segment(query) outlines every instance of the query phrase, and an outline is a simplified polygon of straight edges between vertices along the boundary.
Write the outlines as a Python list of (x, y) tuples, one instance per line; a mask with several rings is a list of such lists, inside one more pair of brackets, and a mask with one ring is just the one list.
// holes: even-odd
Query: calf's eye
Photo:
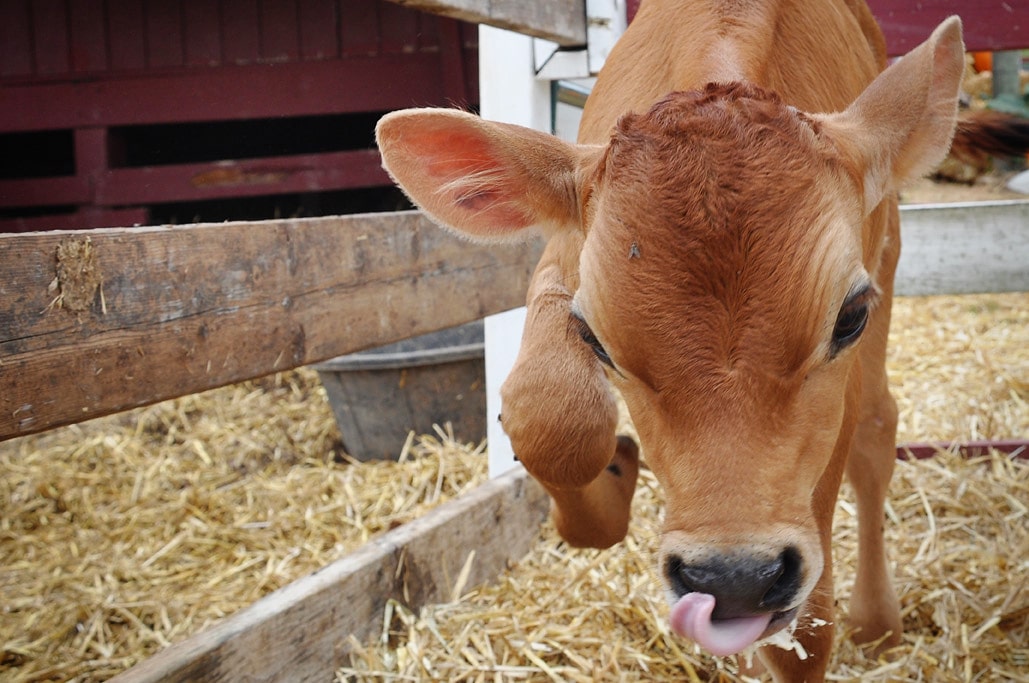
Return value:
[(573, 309), (572, 314), (572, 319), (580, 337), (590, 348), (599, 360), (613, 369), (615, 368), (612, 360), (606, 351), (582, 316), (577, 310)]
[(583, 323), (580, 333), (582, 340), (586, 343), (601, 362), (614, 369), (614, 365), (609, 355), (594, 334), (590, 328)]
[(837, 320), (833, 335), (833, 343), (841, 348), (854, 342), (864, 330), (868, 317), (868, 308), (865, 304), (849, 310), (843, 310)]
[(830, 349), (830, 356), (834, 357), (838, 353), (858, 340), (866, 327), (868, 320), (872, 302), (875, 296), (874, 288), (868, 285), (848, 296), (838, 314), (833, 331)]

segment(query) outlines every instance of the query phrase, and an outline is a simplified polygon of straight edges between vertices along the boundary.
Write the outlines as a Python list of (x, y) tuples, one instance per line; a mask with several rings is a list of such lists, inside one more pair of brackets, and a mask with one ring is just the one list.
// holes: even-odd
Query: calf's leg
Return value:
[(895, 463), (896, 405), (886, 386), (885, 369), (880, 365), (866, 373), (866, 400), (848, 463), (847, 474), (854, 488), (858, 515), (858, 565), (850, 607), (850, 621), (855, 630), (855, 642), (864, 643), (876, 641), (886, 636), (879, 649), (895, 645), (900, 641), (901, 625), (899, 601), (893, 588), (883, 534), (885, 500)]
[(512, 442), (514, 453), (530, 474), (544, 486), (554, 501), (553, 518), (562, 537), (575, 546), (607, 547), (621, 540), (626, 532), (638, 469), (638, 448), (629, 437), (616, 438), (617, 406), (601, 364), (582, 339), (570, 312), (572, 293), (566, 267), (561, 267), (557, 252), (550, 244), (530, 287), (526, 322), (518, 357), (501, 390), (503, 428)]
[(854, 640), (860, 643), (874, 642), (887, 635), (879, 649), (898, 644), (902, 631), (899, 603), (892, 584), (883, 535), (884, 505), (890, 479), (894, 468), (895, 454), (894, 438), (896, 425), (896, 406), (888, 391), (879, 395), (879, 404), (859, 426), (847, 470), (848, 475), (854, 487), (858, 514), (858, 565), (850, 607), (849, 621), (855, 629)]
[(896, 460), (897, 407), (889, 391), (885, 363), (892, 297), (892, 281), (899, 253), (898, 219), (895, 210), (889, 220), (890, 239), (886, 240), (880, 272), (882, 297), (871, 319), (860, 349), (862, 396), (858, 422), (845, 472), (854, 487), (858, 516), (858, 565), (850, 607), (849, 621), (855, 630), (853, 639), (860, 644), (883, 640), (876, 651), (898, 644), (902, 631), (899, 602), (893, 587), (883, 535), (885, 501)]

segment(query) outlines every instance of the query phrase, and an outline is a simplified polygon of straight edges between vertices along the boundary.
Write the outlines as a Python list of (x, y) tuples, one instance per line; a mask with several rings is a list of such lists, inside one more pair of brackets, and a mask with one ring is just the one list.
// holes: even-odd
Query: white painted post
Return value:
[[(517, 124), (550, 132), (550, 84), (535, 77), (533, 53), (533, 39), (524, 35), (483, 25), (479, 29), (480, 103), (483, 118)], [(516, 465), (512, 447), (497, 418), (501, 411), (499, 389), (514, 363), (520, 343), (526, 310), (522, 308), (485, 318), (485, 351), (487, 406), (487, 430), (490, 478), (497, 477)]]
[[(625, 29), (625, 0), (586, 0), (588, 49), (577, 51), (558, 51), (556, 44), (484, 25), (479, 28), (480, 112), (485, 119), (517, 124), (554, 133), (551, 80), (561, 78), (584, 78), (597, 73), (613, 44)], [(514, 364), (520, 344), (526, 311), (522, 308), (485, 318), (485, 347), (489, 468), (490, 477), (497, 477), (516, 465), (512, 447), (497, 418), (501, 411), (499, 389)], [(574, 130), (563, 130), (567, 138), (574, 139)]]

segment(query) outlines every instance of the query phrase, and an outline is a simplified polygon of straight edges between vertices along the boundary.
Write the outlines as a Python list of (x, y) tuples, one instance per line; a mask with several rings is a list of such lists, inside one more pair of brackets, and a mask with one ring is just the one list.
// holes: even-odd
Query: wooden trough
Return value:
[[(0, 414), (0, 441), (310, 363), (468, 321), (521, 304), (540, 244), (480, 249), (437, 228), (416, 211), (403, 213), (267, 222), (0, 235)], [(245, 670), (261, 680), (314, 680), (339, 665), (347, 635), (364, 636), (387, 599), (399, 599), (412, 606), (449, 596), (458, 577), (469, 587), (487, 580), (528, 550), (549, 507), (544, 492), (522, 473), (512, 473), (375, 541), (362, 550), (256, 603), (207, 633), (173, 647), (123, 675), (122, 680), (235, 680)]]

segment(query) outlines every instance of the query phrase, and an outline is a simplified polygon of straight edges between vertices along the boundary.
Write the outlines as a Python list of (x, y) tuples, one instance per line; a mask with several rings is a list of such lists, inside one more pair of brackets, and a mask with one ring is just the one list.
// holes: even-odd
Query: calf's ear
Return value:
[(864, 177), (865, 211), (872, 212), (886, 194), (931, 171), (941, 162), (948, 152), (955, 129), (960, 83), (964, 67), (964, 52), (961, 23), (959, 17), (951, 17), (938, 26), (928, 40), (882, 72), (844, 112), (820, 117), (847, 155), (853, 157)]
[(487, 121), (465, 112), (442, 109), (411, 109), (391, 113), (381, 118), (375, 130), (384, 167), (414, 202), (440, 224), (475, 238), (504, 239), (524, 235), (528, 228), (538, 227), (548, 231), (578, 222), (578, 202), (576, 198), (576, 167), (579, 154), (576, 146), (535, 130), (513, 125)]

